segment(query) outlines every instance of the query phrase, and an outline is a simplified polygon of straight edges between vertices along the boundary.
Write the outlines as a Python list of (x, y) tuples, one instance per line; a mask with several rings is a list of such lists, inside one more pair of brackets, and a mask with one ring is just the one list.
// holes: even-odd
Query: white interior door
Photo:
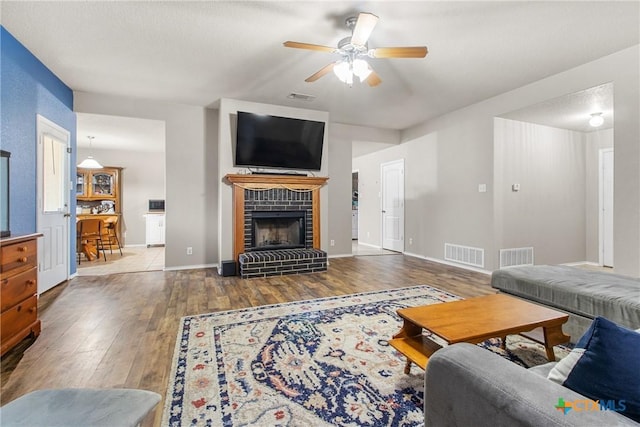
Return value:
[(382, 211), (382, 247), (389, 250), (402, 252), (404, 249), (404, 159), (381, 164)]
[(69, 168), (70, 158), (69, 154), (70, 140), (70, 132), (43, 117), (38, 114), (37, 121), (38, 155), (37, 168), (37, 196), (38, 204), (37, 229), (43, 236), (38, 241), (38, 293), (40, 294), (60, 283), (68, 279), (69, 265), (69, 201), (70, 187)]
[(614, 170), (614, 153), (613, 149), (604, 149), (600, 151), (600, 180), (601, 184), (600, 201), (600, 264), (609, 267), (613, 267), (613, 214)]

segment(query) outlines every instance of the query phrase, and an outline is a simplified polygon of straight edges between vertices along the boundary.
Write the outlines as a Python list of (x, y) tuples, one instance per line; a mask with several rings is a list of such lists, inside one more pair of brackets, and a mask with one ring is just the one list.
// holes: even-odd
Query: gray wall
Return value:
[[(166, 158), (165, 162), (166, 178), (166, 234), (165, 269), (211, 266), (217, 261), (217, 254), (215, 246), (218, 230), (216, 226), (217, 198), (218, 185), (212, 177), (217, 175), (217, 114), (200, 107), (80, 92), (74, 92), (74, 111), (78, 112), (160, 120), (165, 121), (166, 137)], [(186, 255), (186, 247), (193, 247), (193, 255)]]
[[(402, 144), (383, 151), (403, 148), (384, 161), (406, 158), (408, 196), (413, 200), (406, 208), (406, 238), (414, 238), (414, 245), (406, 250), (421, 256), (443, 259), (443, 242), (448, 242), (486, 248), (486, 269), (495, 269), (498, 248), (505, 237), (494, 230), (503, 219), (493, 211), (493, 148), (494, 142), (493, 117), (568, 93), (610, 82), (614, 82), (615, 138), (615, 267), (620, 273), (640, 276), (640, 140), (639, 46), (630, 48), (405, 130), (401, 134)], [(75, 92), (74, 111), (164, 120), (166, 124), (166, 167), (167, 233), (166, 266), (180, 268), (212, 265), (231, 255), (230, 218), (231, 189), (220, 178), (233, 171), (231, 153), (231, 117), (238, 106), (246, 107), (241, 101), (222, 100), (219, 112), (199, 107)], [(336, 190), (339, 199), (333, 200), (330, 189), (342, 186), (350, 188), (350, 169), (332, 178), (322, 191), (323, 247), (335, 255), (345, 251), (350, 238), (350, 200), (346, 191)], [(379, 200), (375, 191), (376, 179), (368, 180), (365, 175), (361, 190), (373, 189), (374, 198), (367, 208), (361, 205), (360, 219), (372, 238), (379, 230)], [(259, 104), (258, 112), (328, 120), (328, 113)], [(324, 165), (320, 175), (330, 174), (333, 162), (339, 168), (347, 148), (329, 147), (332, 141), (327, 141)], [(340, 218), (335, 227), (329, 225), (329, 206), (338, 206)], [(487, 193), (478, 193), (478, 184), (487, 183)], [(328, 247), (328, 240), (336, 238), (335, 252)], [(193, 256), (186, 256), (187, 246), (193, 247)], [(379, 178), (379, 164), (365, 166), (376, 170)], [(338, 141), (329, 124), (329, 134)], [(352, 168), (366, 168), (355, 162)], [(342, 140), (355, 140), (351, 135)]]
[[(477, 207), (487, 203), (488, 193), (470, 192), (470, 197), (459, 197), (460, 193), (467, 191), (471, 186), (477, 188), (477, 180), (472, 173), (465, 171), (468, 166), (466, 161), (456, 165), (456, 158), (464, 157), (464, 152), (456, 153), (459, 148), (451, 144), (444, 146), (439, 143), (439, 134), (429, 134), (390, 148), (365, 156), (354, 159), (354, 168), (359, 171), (360, 190), (359, 205), (359, 240), (363, 243), (375, 246), (381, 246), (380, 179), (380, 164), (404, 158), (405, 169), (405, 253), (437, 260), (444, 259), (444, 242), (477, 247), (481, 247), (486, 230), (481, 227), (481, 220), (484, 214)], [(469, 151), (473, 147), (465, 147)]]
[[(219, 237), (217, 241), (219, 257), (216, 261), (233, 259), (233, 211), (232, 186), (224, 182), (225, 175), (246, 172), (246, 168), (234, 168), (234, 153), (237, 112), (242, 111), (326, 122), (324, 138), (323, 155), (321, 170), (316, 173), (317, 176), (328, 176), (330, 160), (328, 156), (329, 145), (328, 136), (330, 131), (329, 116), (327, 112), (251, 102), (229, 99), (220, 100), (218, 135), (218, 155), (217, 180), (211, 183), (218, 186), (218, 221)], [(341, 185), (331, 183), (322, 187), (320, 191), (321, 204), (320, 208), (321, 224), (321, 246), (323, 250), (329, 250), (328, 233), (328, 210), (330, 189), (331, 185)]]
[[(585, 218), (586, 178), (585, 174), (586, 146), (585, 133), (505, 119), (495, 118), (495, 143), (494, 147), (495, 165), (494, 197), (496, 214), (502, 216), (502, 221), (496, 225), (496, 232), (503, 236), (502, 242), (497, 242), (500, 248), (534, 247), (536, 264), (553, 264), (586, 261), (586, 233)], [(512, 184), (520, 185), (520, 191), (512, 191)]]
[[(352, 162), (352, 154), (354, 150), (365, 152), (381, 147), (387, 147), (399, 144), (400, 140), (400, 132), (396, 130), (380, 129), (336, 123), (332, 123), (330, 130), (330, 149), (329, 154), (331, 159), (329, 172), (331, 188), (331, 196), (329, 202), (329, 239), (335, 241), (335, 246), (329, 248), (329, 254), (333, 256), (343, 256), (352, 254), (351, 224), (352, 178), (351, 171), (358, 168)], [(359, 210), (364, 208), (359, 205)]]
[[(402, 131), (402, 142), (412, 148), (420, 144), (427, 144), (431, 153), (429, 158), (423, 158), (422, 174), (429, 176), (415, 182), (407, 175), (407, 186), (421, 188), (424, 181), (426, 188), (415, 193), (423, 195), (406, 203), (405, 210), (406, 241), (413, 236), (415, 248), (407, 247), (405, 251), (429, 258), (443, 259), (443, 242), (485, 248), (485, 269), (492, 270), (498, 267), (498, 252), (504, 242), (513, 238), (503, 234), (501, 225), (505, 220), (502, 212), (494, 211), (494, 117), (568, 93), (575, 92), (607, 82), (614, 82), (615, 195), (614, 246), (616, 272), (640, 277), (640, 139), (639, 46), (636, 46), (453, 112)], [(393, 160), (400, 155), (394, 147), (354, 160), (354, 166), (360, 170), (360, 179), (372, 187), (379, 176), (379, 162)], [(374, 244), (381, 241), (372, 234), (380, 229), (376, 201), (359, 216), (362, 225), (368, 229)], [(363, 176), (363, 164), (374, 171), (375, 177)], [(410, 151), (411, 158), (418, 158), (426, 154), (419, 151)], [(478, 193), (478, 184), (487, 184), (487, 193)]]
[[(148, 199), (165, 199), (165, 152), (145, 152), (106, 150), (95, 149), (91, 150), (94, 157), (105, 166), (114, 166), (123, 168), (121, 175), (122, 224), (123, 240), (122, 244), (126, 246), (138, 246), (145, 245), (146, 238), (145, 233), (145, 215), (148, 209)], [(78, 148), (78, 158), (83, 159), (89, 154), (88, 148)]]

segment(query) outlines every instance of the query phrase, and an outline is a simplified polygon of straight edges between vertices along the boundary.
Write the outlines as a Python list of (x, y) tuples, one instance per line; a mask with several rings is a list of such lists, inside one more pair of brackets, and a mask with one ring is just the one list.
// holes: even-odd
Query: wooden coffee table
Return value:
[(404, 372), (409, 374), (412, 361), (425, 370), (429, 358), (433, 353), (442, 347), (434, 341), (423, 335), (423, 329), (427, 329), (449, 344), (464, 342), (475, 344), (496, 337), (501, 337), (503, 348), (508, 334), (519, 334), (544, 345), (547, 357), (551, 361), (555, 360), (553, 346), (568, 342), (570, 338), (562, 332), (562, 325), (568, 321), (568, 315), (536, 304), (502, 294), (496, 294), (462, 300), (408, 308), (397, 310), (398, 315), (404, 319), (403, 327), (388, 343), (408, 358)]

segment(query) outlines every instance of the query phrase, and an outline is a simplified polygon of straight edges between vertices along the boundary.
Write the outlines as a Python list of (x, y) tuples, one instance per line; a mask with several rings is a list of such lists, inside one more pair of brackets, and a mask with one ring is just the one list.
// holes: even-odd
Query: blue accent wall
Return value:
[[(36, 116), (39, 114), (70, 132), (72, 152), (70, 164), (70, 177), (75, 180), (76, 124), (76, 116), (73, 110), (73, 92), (37, 58), (2, 26), (0, 26), (0, 145), (2, 149), (11, 152), (10, 169), (10, 227), (12, 235), (31, 233), (36, 232), (37, 200), (37, 171), (36, 158), (37, 149)], [(75, 229), (70, 229), (70, 274), (75, 273)], [(75, 214), (75, 194), (72, 187), (70, 197), (70, 213)]]

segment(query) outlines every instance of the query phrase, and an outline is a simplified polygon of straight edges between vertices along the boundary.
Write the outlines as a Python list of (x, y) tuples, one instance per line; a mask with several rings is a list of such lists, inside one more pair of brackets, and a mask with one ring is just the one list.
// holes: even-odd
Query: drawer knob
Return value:
[(27, 281), (27, 284), (30, 285), (34, 285), (36, 284), (36, 280), (32, 279), (31, 279)]
[(19, 259), (18, 257), (18, 262), (27, 262), (27, 257), (20, 257)]
[(22, 252), (26, 252), (28, 248), (26, 247), (28, 246), (24, 246), (22, 247), (18, 247), (18, 251)]
[(37, 310), (36, 307), (31, 307), (29, 310), (30, 313), (33, 313)]

